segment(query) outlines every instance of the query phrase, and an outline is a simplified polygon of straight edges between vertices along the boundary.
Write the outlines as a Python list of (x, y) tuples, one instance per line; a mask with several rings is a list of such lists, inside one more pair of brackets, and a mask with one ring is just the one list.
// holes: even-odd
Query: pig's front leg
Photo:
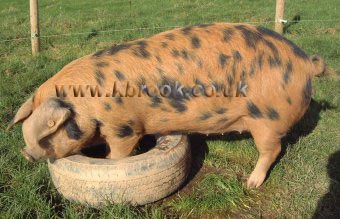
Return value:
[(106, 140), (107, 143), (110, 151), (106, 157), (106, 158), (111, 159), (119, 159), (124, 158), (130, 155), (137, 144), (139, 140), (139, 138), (135, 136), (133, 137), (132, 137), (124, 139), (120, 139), (116, 137), (107, 137)]
[[(133, 120), (127, 120), (127, 121), (115, 119), (115, 123), (106, 122), (108, 123), (102, 122), (103, 123), (100, 127), (100, 136), (104, 139), (108, 146), (109, 152), (106, 158), (111, 159), (120, 159), (129, 156), (132, 152), (136, 146), (138, 142), (143, 135), (143, 128), (140, 124), (137, 119)], [(103, 118), (101, 121), (105, 121)]]

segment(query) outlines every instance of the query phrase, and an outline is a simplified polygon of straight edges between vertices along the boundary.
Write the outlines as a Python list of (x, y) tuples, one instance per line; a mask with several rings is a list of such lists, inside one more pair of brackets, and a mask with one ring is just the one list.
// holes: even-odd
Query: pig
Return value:
[(246, 182), (249, 188), (259, 187), (263, 182), (269, 169), (281, 151), (281, 139), (304, 114), (310, 103), (312, 90), (312, 77), (323, 74), (325, 67), (324, 60), (317, 55), (309, 56), (292, 42), (279, 34), (263, 27), (246, 24), (220, 23), (212, 23), (179, 28), (160, 33), (153, 36), (113, 46), (78, 59), (70, 63), (40, 86), (36, 91), (20, 108), (8, 128), (23, 121), (22, 130), (26, 146), (21, 153), (30, 161), (46, 158), (60, 158), (79, 153), (81, 149), (97, 142), (104, 142), (108, 145), (109, 151), (107, 158), (120, 159), (130, 155), (140, 138), (147, 134), (165, 135), (175, 133), (187, 134), (191, 133), (216, 134), (234, 131), (251, 133), (260, 154), (254, 169)]

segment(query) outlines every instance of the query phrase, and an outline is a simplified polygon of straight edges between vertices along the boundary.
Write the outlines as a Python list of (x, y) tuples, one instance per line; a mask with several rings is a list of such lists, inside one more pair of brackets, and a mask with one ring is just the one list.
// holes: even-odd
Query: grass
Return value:
[[(119, 42), (149, 36), (167, 29), (167, 27), (219, 21), (240, 22), (259, 22), (272, 29), (274, 23), (265, 23), (274, 19), (275, 1), (264, 0), (254, 1), (219, 0), (161, 1), (152, 0), (134, 1), (97, 1), (85, 0), (80, 2), (68, 0), (52, 1), (40, 0), (41, 35), (46, 36), (41, 41), (42, 50), (39, 56), (33, 58), (30, 53), (30, 42), (26, 39), (7, 42), (1, 41), (16, 38), (25, 38), (30, 36), (29, 27), (28, 1), (18, 0), (2, 0), (0, 6), (1, 31), (0, 36), (0, 179), (0, 218), (51, 218), (55, 217), (80, 218), (155, 218), (178, 217), (266, 217), (294, 217), (309, 218), (318, 213), (329, 217), (333, 216), (331, 207), (339, 202), (340, 193), (339, 176), (340, 144), (339, 81), (331, 77), (314, 79), (314, 100), (306, 115), (283, 140), (284, 154), (272, 170), (270, 176), (264, 185), (258, 190), (247, 190), (243, 184), (245, 178), (251, 171), (256, 162), (257, 154), (253, 140), (246, 135), (231, 135), (211, 137), (193, 136), (197, 149), (203, 149), (203, 161), (202, 167), (192, 180), (180, 191), (171, 197), (159, 202), (140, 207), (132, 207), (125, 205), (112, 205), (100, 210), (65, 200), (52, 185), (45, 162), (28, 164), (18, 152), (24, 145), (20, 127), (16, 127), (13, 131), (5, 133), (4, 129), (20, 105), (37, 87), (68, 63), (74, 59)], [(286, 18), (290, 20), (299, 15), (302, 20), (287, 27), (285, 35), (310, 54), (318, 53), (324, 57), (330, 67), (339, 72), (340, 42), (339, 1), (333, 0), (318, 1), (314, 0), (286, 1)], [(323, 212), (318, 211), (323, 205), (327, 206)], [(309, 21), (305, 20), (337, 20), (337, 21)], [(75, 33), (85, 33), (78, 35), (71, 35)], [(52, 35), (66, 34), (61, 36)]]

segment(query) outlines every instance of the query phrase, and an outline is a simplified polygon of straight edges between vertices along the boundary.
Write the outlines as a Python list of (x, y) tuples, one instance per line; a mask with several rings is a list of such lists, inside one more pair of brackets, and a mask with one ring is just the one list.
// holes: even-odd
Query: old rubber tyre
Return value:
[(119, 160), (92, 158), (82, 155), (76, 155), (52, 161), (52, 160), (47, 161), (52, 180), (58, 191), (68, 199), (99, 207), (107, 203), (128, 203), (134, 205), (143, 205), (164, 198), (178, 189), (185, 180), (188, 174), (191, 162), (190, 149), (186, 136), (178, 135), (169, 135), (158, 138), (156, 146), (147, 152), (139, 155), (129, 157)]

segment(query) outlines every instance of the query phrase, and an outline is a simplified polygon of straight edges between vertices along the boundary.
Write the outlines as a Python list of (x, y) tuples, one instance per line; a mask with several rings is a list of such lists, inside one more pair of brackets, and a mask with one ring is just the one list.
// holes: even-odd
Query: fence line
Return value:
[[(177, 26), (172, 26), (152, 27), (147, 27), (120, 29), (111, 30), (93, 31), (84, 32), (72, 33), (66, 33), (58, 34), (44, 35), (38, 36), (41, 38), (63, 37), (75, 36), (92, 34), (95, 33), (111, 33), (115, 32), (132, 31), (142, 30), (161, 29), (166, 29), (183, 27), (184, 26), (180, 26), (176, 25)], [(337, 21), (340, 22), (340, 19), (319, 20), (315, 19), (316, 20), (309, 20), (289, 21), (288, 22), (298, 22), (296, 23), (303, 22), (333, 22)], [(9, 39), (4, 40), (0, 40), (0, 43), (18, 41), (31, 39), (31, 37), (23, 37), (19, 38)], [(262, 24), (275, 23), (275, 21), (266, 21), (260, 22), (254, 21), (251, 21), (247, 22), (236, 22), (239, 23), (258, 24)]]

